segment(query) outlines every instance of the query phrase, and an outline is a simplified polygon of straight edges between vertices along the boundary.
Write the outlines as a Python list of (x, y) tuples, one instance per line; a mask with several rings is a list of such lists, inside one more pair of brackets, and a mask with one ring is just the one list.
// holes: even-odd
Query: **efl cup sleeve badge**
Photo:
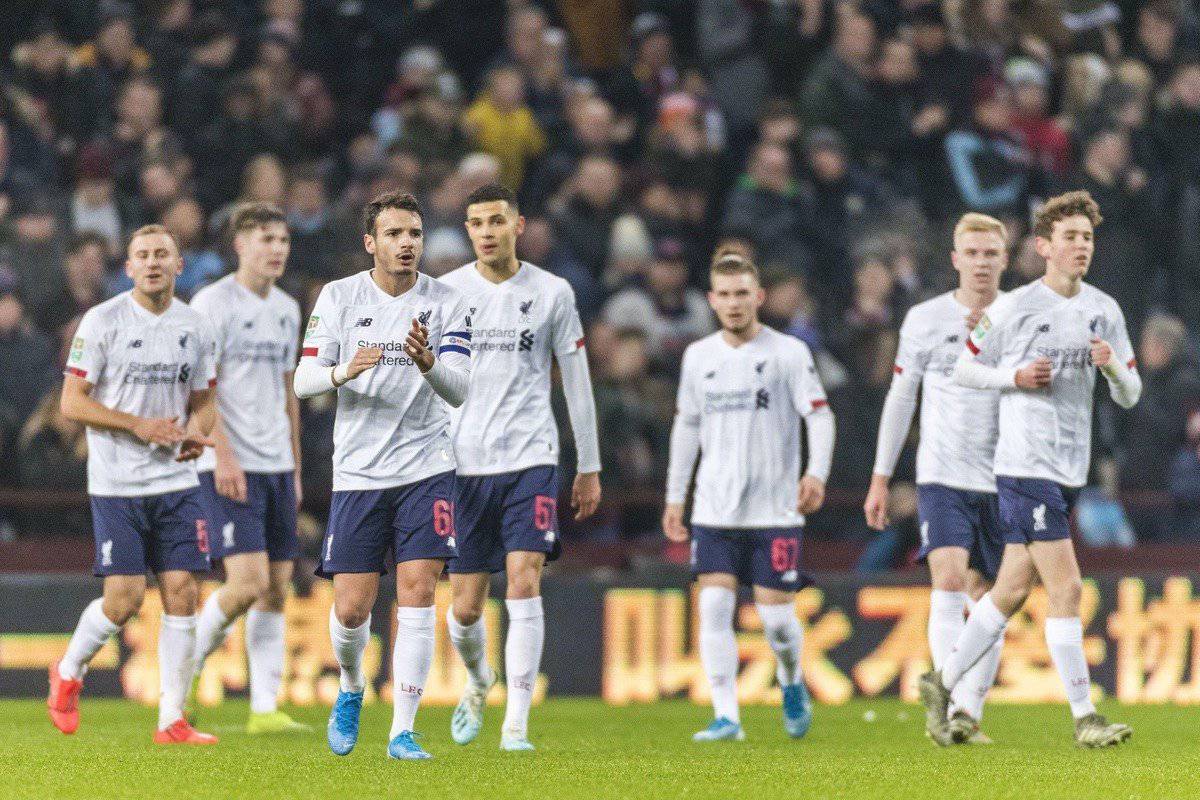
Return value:
[(305, 333), (305, 339), (309, 338), (317, 328), (319, 321), (319, 316), (314, 314), (310, 318)]
[(82, 360), (85, 342), (82, 337), (75, 337), (73, 340), (68, 360), (72, 363), (77, 363)]
[(972, 353), (977, 355), (980, 350), (979, 346), (992, 326), (988, 317), (985, 313), (980, 319), (967, 341), (967, 347)]

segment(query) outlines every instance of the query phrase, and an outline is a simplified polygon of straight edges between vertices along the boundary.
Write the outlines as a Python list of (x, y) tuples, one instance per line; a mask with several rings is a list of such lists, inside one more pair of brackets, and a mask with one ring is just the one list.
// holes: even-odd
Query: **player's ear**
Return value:
[(1049, 239), (1041, 236), (1035, 236), (1034, 241), (1035, 251), (1042, 259), (1049, 259), (1051, 255), (1051, 243)]
[(518, 214), (515, 227), (515, 232), (517, 236), (521, 235), (524, 231), (526, 223), (526, 218), (522, 215)]
[(370, 234), (364, 234), (363, 241), (364, 248), (368, 254), (375, 255), (375, 238)]

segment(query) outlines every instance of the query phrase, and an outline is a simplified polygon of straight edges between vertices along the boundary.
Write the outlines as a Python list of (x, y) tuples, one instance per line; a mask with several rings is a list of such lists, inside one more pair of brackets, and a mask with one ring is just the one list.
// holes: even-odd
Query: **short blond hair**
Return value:
[(750, 274), (757, 280), (761, 280), (758, 266), (751, 260), (740, 254), (729, 252), (715, 258), (710, 268), (711, 276), (722, 275), (731, 275)]
[(127, 246), (127, 252), (131, 247), (133, 242), (139, 237), (148, 235), (161, 234), (166, 236), (172, 243), (178, 254), (179, 250), (178, 243), (175, 238), (166, 227), (160, 224), (148, 224), (137, 229), (130, 235)]
[(961, 235), (970, 232), (994, 233), (998, 235), (1007, 247), (1008, 237), (1006, 226), (997, 218), (977, 212), (970, 212), (963, 215), (957, 223), (954, 230), (953, 239), (956, 244)]

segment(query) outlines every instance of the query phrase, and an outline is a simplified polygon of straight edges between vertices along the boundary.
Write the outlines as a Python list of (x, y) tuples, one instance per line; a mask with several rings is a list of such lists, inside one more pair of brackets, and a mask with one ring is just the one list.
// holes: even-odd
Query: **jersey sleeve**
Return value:
[(1129, 369), (1135, 369), (1137, 365), (1134, 349), (1129, 336), (1127, 325), (1124, 315), (1118, 304), (1113, 301), (1114, 314), (1109, 324), (1109, 329), (1106, 333), (1106, 339), (1113, 350), (1115, 356), (1123, 366)]
[(989, 366), (997, 366), (1002, 355), (1005, 332), (1005, 314), (1003, 308), (997, 308), (999, 302), (983, 313), (979, 321), (966, 340), (966, 349), (974, 360)]
[(893, 372), (895, 376), (905, 378), (919, 383), (930, 361), (932, 339), (921, 331), (921, 324), (910, 311), (905, 317), (899, 332), (899, 343)]
[(199, 391), (215, 387), (217, 383), (216, 364), (216, 337), (213, 326), (205, 320), (201, 320), (197, 328), (199, 339), (199, 344), (196, 357), (193, 364), (190, 387), (194, 391)]
[(468, 369), (470, 365), (472, 330), (467, 297), (456, 291), (452, 299), (448, 300), (444, 329), (438, 344), (437, 355), (439, 359), (447, 358), (457, 366), (461, 366), (463, 362), (454, 357), (463, 359)]
[(801, 415), (806, 417), (820, 409), (828, 406), (828, 400), (816, 369), (815, 362), (807, 345), (797, 339), (788, 376), (794, 406)]
[(77, 377), (95, 385), (103, 372), (107, 359), (107, 344), (104, 331), (95, 312), (88, 312), (83, 316), (72, 343), (64, 371), (65, 375)]
[(689, 347), (684, 353), (682, 361), (680, 379), (677, 394), (677, 415), (689, 420), (699, 420), (703, 407), (695, 378), (695, 351)]
[(338, 333), (340, 313), (331, 288), (328, 284), (321, 291), (308, 321), (303, 340), (302, 357), (316, 358), (323, 366), (334, 366), (341, 361), (340, 340)]
[(585, 337), (580, 317), (577, 308), (573, 289), (568, 284), (557, 296), (554, 310), (552, 340), (553, 351), (556, 356), (565, 356), (584, 347)]
[(295, 370), (298, 357), (298, 337), (301, 317), (299, 305), (295, 300), (289, 297), (287, 309), (288, 331), (291, 335), (286, 339), (282, 367), (282, 371), (286, 373)]

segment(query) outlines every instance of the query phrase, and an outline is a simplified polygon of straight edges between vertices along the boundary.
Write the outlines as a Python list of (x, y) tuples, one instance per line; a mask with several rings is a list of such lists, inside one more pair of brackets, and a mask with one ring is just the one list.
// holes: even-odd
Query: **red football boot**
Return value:
[(177, 744), (210, 745), (218, 743), (218, 737), (197, 731), (186, 719), (181, 717), (164, 730), (156, 730), (153, 737), (154, 744)]
[(82, 689), (82, 679), (69, 680), (61, 677), (59, 670), (59, 662), (55, 661), (49, 668), (49, 692), (47, 702), (48, 711), (52, 724), (64, 734), (73, 734), (79, 726), (80, 718), (78, 707), (78, 699)]

